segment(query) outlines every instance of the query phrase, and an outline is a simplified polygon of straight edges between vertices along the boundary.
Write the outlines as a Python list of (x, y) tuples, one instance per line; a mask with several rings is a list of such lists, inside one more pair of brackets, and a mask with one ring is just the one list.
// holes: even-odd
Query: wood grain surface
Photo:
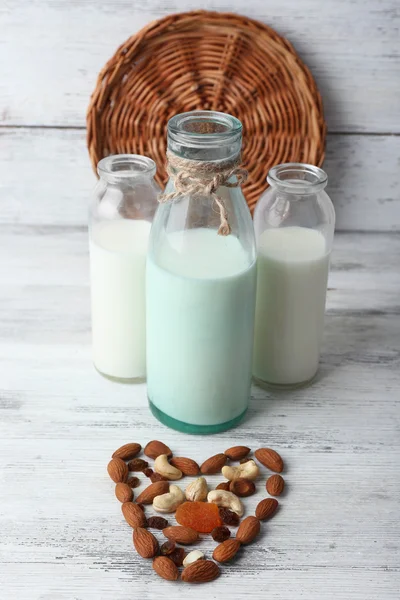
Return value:
[[(85, 142), (84, 130), (58, 129), (0, 128), (0, 179), (4, 201), (0, 213), (0, 223), (63, 225), (85, 226), (87, 222), (87, 207), (96, 180), (91, 168)], [(400, 229), (400, 178), (395, 176), (399, 170), (400, 136), (344, 135), (328, 135), (326, 160), (324, 166), (329, 178), (327, 190), (334, 202), (337, 218), (336, 225), (339, 230), (358, 230), (387, 231)]]
[(202, 3), (195, 0), (102, 0), (5, 0), (0, 11), (1, 50), (6, 59), (1, 66), (0, 97), (3, 124), (12, 125), (31, 125), (84, 126), (85, 110), (99, 71), (123, 41), (153, 19), (175, 12), (205, 8), (210, 10), (233, 11), (263, 21), (289, 39), (314, 75), (323, 96), (329, 130), (336, 131), (400, 133), (400, 108), (398, 100), (400, 83), (399, 44), (399, 9), (397, 0), (268, 0), (210, 0)]
[[(200, 5), (193, 0), (30, 0), (6, 0), (0, 5), (0, 470), (0, 598), (6, 600), (153, 600), (157, 598), (305, 600), (398, 600), (400, 587), (400, 266), (400, 226), (399, 159), (400, 119), (399, 4), (394, 0), (270, 0), (210, 0)], [(331, 180), (328, 189), (335, 203), (338, 229), (347, 230), (336, 234), (329, 286), (324, 345), (319, 376), (312, 387), (294, 392), (268, 393), (254, 386), (248, 416), (238, 429), (212, 437), (192, 437), (166, 429), (148, 411), (145, 387), (113, 384), (99, 376), (91, 365), (88, 260), (86, 225), (87, 204), (94, 181), (85, 147), (85, 112), (97, 74), (119, 44), (146, 23), (171, 12), (200, 8), (235, 11), (263, 21), (287, 36), (315, 76), (323, 96), (329, 130), (325, 167)], [(285, 459), (287, 488), (279, 514), (263, 528), (262, 536), (222, 572), (223, 576), (212, 584), (197, 587), (163, 582), (153, 573), (150, 562), (138, 559), (105, 468), (113, 449), (128, 441), (145, 441), (161, 438), (178, 454), (201, 460), (234, 444), (275, 447)], [(249, 515), (265, 492), (260, 481), (257, 496), (245, 500)], [(209, 540), (201, 543), (209, 557), (214, 545)]]
[[(128, 597), (150, 599), (169, 597), (214, 598), (291, 600), (305, 598), (312, 600), (397, 600), (400, 581), (399, 517), (400, 501), (399, 463), (400, 459), (399, 413), (400, 395), (400, 275), (398, 264), (400, 233), (341, 233), (336, 236), (329, 287), (324, 349), (318, 379), (309, 389), (283, 393), (267, 393), (254, 386), (248, 415), (240, 428), (212, 437), (193, 437), (166, 429), (152, 417), (147, 406), (145, 386), (120, 385), (104, 380), (91, 365), (87, 241), (83, 227), (1, 225), (0, 230), (0, 527), (0, 588), (6, 600), (124, 600)], [(223, 577), (204, 588), (165, 583), (153, 573), (150, 562), (139, 558), (132, 547), (131, 530), (124, 522), (105, 468), (112, 451), (124, 442), (163, 439), (177, 455), (188, 455), (198, 461), (238, 443), (253, 447), (269, 445), (281, 452), (286, 462), (287, 493), (281, 499), (282, 509), (263, 529), (262, 536), (232, 564), (223, 568)], [(260, 481), (257, 496), (246, 499), (248, 515), (266, 494)], [(200, 545), (210, 556), (214, 543), (206, 540)], [(209, 483), (219, 483), (220, 477), (212, 476)]]

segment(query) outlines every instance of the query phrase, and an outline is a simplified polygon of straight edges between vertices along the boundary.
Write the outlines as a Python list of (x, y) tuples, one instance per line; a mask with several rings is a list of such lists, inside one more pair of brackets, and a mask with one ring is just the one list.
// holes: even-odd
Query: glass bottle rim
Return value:
[(111, 183), (115, 183), (138, 177), (154, 177), (156, 170), (156, 165), (154, 161), (148, 157), (142, 155), (132, 154), (114, 154), (106, 157), (100, 160), (97, 166), (97, 170), (99, 177)]
[(324, 170), (316, 166), (305, 163), (285, 163), (274, 166), (270, 170), (267, 177), (267, 181), (272, 187), (276, 187), (287, 193), (300, 194), (306, 194), (315, 193), (325, 188), (328, 181), (328, 176)]
[(229, 114), (216, 111), (202, 110), (197, 110), (174, 115), (168, 122), (168, 137), (175, 142), (192, 148), (207, 147), (217, 147), (234, 143), (236, 141), (241, 139), (242, 133), (242, 123), (235, 117)]

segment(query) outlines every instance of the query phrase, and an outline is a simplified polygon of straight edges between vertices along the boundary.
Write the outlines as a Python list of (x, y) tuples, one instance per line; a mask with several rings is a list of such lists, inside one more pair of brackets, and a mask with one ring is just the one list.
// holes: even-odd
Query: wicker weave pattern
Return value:
[(321, 166), (324, 157), (325, 125), (321, 99), (310, 71), (299, 59), (290, 43), (265, 24), (233, 14), (202, 11), (175, 14), (151, 23), (126, 41), (108, 62), (99, 75), (87, 114), (87, 141), (93, 168), (103, 156), (116, 153), (135, 153), (151, 156), (158, 166), (157, 179), (161, 185), (165, 183), (166, 125), (169, 118), (178, 113), (198, 109), (210, 109), (229, 113), (242, 120), (244, 133), (243, 164), (249, 171), (249, 178), (243, 189), (251, 210), (267, 185), (265, 180), (267, 172), (272, 165), (284, 162), (305, 162)]

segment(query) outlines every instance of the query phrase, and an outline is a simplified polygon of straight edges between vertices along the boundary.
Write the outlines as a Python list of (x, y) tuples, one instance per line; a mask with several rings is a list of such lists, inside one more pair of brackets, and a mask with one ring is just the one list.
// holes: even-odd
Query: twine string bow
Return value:
[[(187, 196), (204, 196), (212, 198), (218, 208), (220, 216), (220, 225), (218, 231), (218, 235), (226, 236), (231, 233), (231, 228), (229, 224), (227, 211), (223, 200), (217, 193), (218, 188), (222, 186), (230, 188), (238, 187), (246, 181), (248, 174), (246, 170), (239, 167), (240, 161), (240, 156), (230, 160), (222, 161), (220, 163), (191, 160), (179, 157), (171, 152), (167, 152), (168, 163), (167, 166), (167, 171), (174, 184), (175, 190), (167, 194), (161, 194), (159, 197), (159, 202), (164, 203)], [(236, 180), (231, 182), (229, 180), (232, 176), (236, 176)]]

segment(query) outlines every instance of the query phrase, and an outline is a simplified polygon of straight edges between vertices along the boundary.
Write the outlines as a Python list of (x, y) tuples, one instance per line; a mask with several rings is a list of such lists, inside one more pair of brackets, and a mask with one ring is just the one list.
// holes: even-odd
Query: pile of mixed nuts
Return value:
[[(110, 477), (116, 483), (115, 495), (122, 504), (122, 512), (126, 521), (133, 529), (133, 543), (138, 554), (144, 558), (153, 558), (153, 568), (160, 577), (170, 581), (179, 579), (179, 567), (184, 566), (181, 576), (182, 582), (201, 583), (211, 581), (219, 576), (220, 570), (216, 562), (223, 563), (230, 561), (237, 553), (241, 546), (251, 543), (260, 531), (260, 522), (272, 517), (278, 506), (276, 498), (265, 498), (258, 503), (254, 516), (249, 516), (239, 522), (245, 511), (241, 499), (252, 495), (257, 490), (254, 482), (260, 475), (260, 470), (255, 460), (249, 458), (250, 448), (243, 446), (236, 446), (209, 458), (200, 466), (191, 458), (173, 457), (171, 450), (162, 442), (155, 440), (148, 443), (144, 449), (145, 456), (155, 461), (152, 469), (147, 461), (138, 457), (142, 450), (141, 444), (135, 443), (126, 444), (115, 451), (107, 468)], [(266, 480), (266, 490), (272, 496), (280, 496), (284, 489), (284, 480), (280, 474), (285, 466), (279, 454), (270, 448), (260, 448), (254, 452), (254, 459), (275, 473)], [(214, 561), (206, 560), (201, 550), (194, 550), (186, 554), (184, 548), (176, 544), (191, 545), (200, 540), (199, 533), (210, 534), (217, 543), (212, 556)], [(163, 516), (151, 516), (146, 518), (144, 505), (151, 505), (157, 513), (174, 513), (179, 525), (171, 526)], [(212, 475), (220, 472), (228, 480), (210, 491), (205, 477), (197, 475)], [(134, 488), (140, 485), (140, 478), (129, 473), (141, 472), (153, 482), (141, 492), (134, 503)], [(169, 482), (179, 480), (184, 476), (198, 477), (183, 491), (179, 486)], [(167, 541), (160, 546), (156, 538), (148, 529), (161, 530)], [(227, 525), (238, 526), (235, 538), (231, 538), (231, 532)], [(239, 463), (232, 466), (228, 461)]]

